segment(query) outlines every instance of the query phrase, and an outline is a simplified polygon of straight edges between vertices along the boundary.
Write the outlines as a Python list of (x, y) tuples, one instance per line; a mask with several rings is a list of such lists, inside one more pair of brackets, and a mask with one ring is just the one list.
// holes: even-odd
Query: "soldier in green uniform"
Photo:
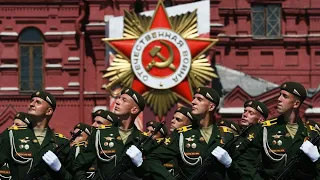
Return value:
[[(160, 123), (156, 121), (148, 121), (146, 124), (146, 132), (145, 132), (147, 136), (150, 136), (154, 131), (156, 127), (160, 125)], [(166, 127), (164, 126), (154, 135), (153, 139), (158, 140), (156, 141), (160, 141), (168, 135), (168, 131)]]
[[(112, 171), (122, 157), (128, 155), (132, 159), (133, 167), (139, 167), (142, 163), (142, 155), (133, 144), (135, 144), (143, 137), (142, 132), (140, 132), (134, 124), (134, 122), (139, 113), (144, 110), (145, 104), (143, 97), (131, 88), (127, 88), (122, 91), (120, 96), (117, 98), (114, 110), (115, 117), (111, 112), (109, 115), (112, 119), (117, 119), (119, 116), (119, 121), (118, 125), (106, 126), (102, 126), (93, 131), (91, 136), (89, 138), (88, 145), (85, 152), (80, 152), (75, 161), (73, 166), (76, 173), (74, 178), (78, 180), (86, 178), (85, 172), (93, 162), (97, 158), (98, 170), (98, 174), (102, 180)], [(134, 177), (134, 173), (131, 169), (125, 174)]]
[[(237, 161), (237, 157), (240, 155), (247, 156), (251, 156), (252, 152), (251, 151), (246, 149), (244, 145), (244, 144), (248, 144), (252, 138), (252, 133), (250, 136), (250, 129), (254, 128), (253, 126), (266, 120), (268, 116), (268, 110), (265, 104), (259, 101), (253, 100), (249, 100), (244, 103), (244, 112), (242, 113), (242, 117), (239, 123), (241, 131), (246, 131), (241, 134), (242, 135), (237, 137), (236, 141), (232, 146), (230, 151), (232, 159), (232, 163), (231, 167), (227, 169), (229, 179), (239, 179), (243, 178), (240, 176), (242, 176), (239, 172), (238, 168), (243, 166), (242, 164), (238, 164)], [(261, 160), (261, 158), (257, 157), (254, 158), (252, 162), (249, 163), (254, 164), (254, 167), (258, 167), (259, 164)]]
[[(30, 124), (29, 118), (27, 114), (28, 113), (21, 112), (19, 112), (15, 115), (13, 123), (12, 127), (13, 126), (27, 127), (28, 124)], [(9, 167), (8, 163), (5, 163), (4, 165), (0, 167), (0, 179), (6, 180), (10, 180), (11, 178), (10, 170)]]
[[(211, 154), (216, 147), (223, 144), (231, 138), (233, 138), (233, 134), (229, 131), (221, 136), (223, 130), (227, 130), (229, 128), (219, 128), (214, 118), (214, 112), (219, 104), (220, 98), (219, 94), (214, 89), (205, 87), (201, 87), (197, 89), (192, 102), (192, 113), (189, 113), (192, 120), (199, 123), (199, 127), (192, 127), (192, 125), (184, 126), (175, 130), (170, 137), (165, 140), (164, 145), (156, 149), (150, 154), (148, 155), (144, 165), (145, 169), (151, 173), (154, 179), (176, 179), (161, 165), (167, 162), (174, 158), (177, 158), (178, 164), (181, 170), (180, 173), (180, 178), (185, 179), (193, 175), (206, 157), (211, 156)], [(211, 166), (205, 174), (206, 179), (224, 178), (226, 166), (227, 167), (231, 165), (231, 161), (224, 164), (218, 163)]]
[(93, 116), (93, 122), (92, 127), (97, 128), (98, 128), (102, 125), (104, 126), (108, 126), (117, 125), (118, 122), (117, 119), (113, 119), (109, 116), (107, 115), (109, 115), (109, 111), (104, 110), (100, 109), (96, 111), (95, 111), (92, 116)]
[[(78, 123), (74, 128), (74, 129), (71, 133), (72, 136), (78, 132), (78, 131), (82, 131), (82, 133), (72, 142), (71, 147), (71, 151), (72, 157), (76, 158), (81, 151), (84, 151), (87, 146), (88, 141), (87, 143), (88, 138), (91, 134), (91, 126), (88, 125), (83, 123)], [(87, 179), (93, 179), (95, 175), (96, 169), (96, 164), (93, 164), (87, 171)]]
[(68, 146), (61, 150), (57, 157), (52, 151), (58, 146), (68, 143), (68, 139), (62, 135), (53, 132), (48, 125), (51, 118), (56, 107), (56, 100), (49, 92), (39, 91), (32, 94), (28, 110), (28, 114), (33, 117), (29, 118), (31, 125), (27, 127), (11, 126), (2, 136), (0, 148), (0, 165), (7, 162), (9, 165), (11, 174), (13, 179), (18, 180), (23, 179), (38, 161), (44, 160), (47, 165), (45, 172), (41, 175), (43, 179), (72, 179), (71, 175), (67, 170), (70, 166), (73, 158), (69, 155), (70, 149)]
[[(311, 121), (304, 123), (299, 116), (299, 108), (307, 96), (306, 89), (300, 84), (296, 82), (285, 82), (280, 87), (280, 96), (278, 97), (277, 112), (281, 115), (276, 118), (265, 121), (252, 132), (250, 140), (252, 141), (247, 150), (253, 153), (249, 156), (240, 155), (237, 162), (242, 164), (240, 171), (243, 179), (252, 179), (256, 180), (263, 179), (270, 179), (276, 177), (279, 173), (283, 171), (284, 167), (299, 150), (303, 151), (303, 155), (290, 177), (286, 177), (286, 179), (319, 179), (319, 173), (316, 168), (320, 157), (318, 148), (309, 141), (319, 134), (319, 125)], [(260, 154), (262, 155), (262, 160), (261, 169), (254, 168), (250, 162)]]

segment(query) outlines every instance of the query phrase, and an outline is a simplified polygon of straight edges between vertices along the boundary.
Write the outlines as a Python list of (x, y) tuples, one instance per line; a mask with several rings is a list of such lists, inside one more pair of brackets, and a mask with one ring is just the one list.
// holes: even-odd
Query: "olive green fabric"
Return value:
[[(56, 134), (48, 127), (43, 141), (41, 145), (39, 143), (37, 138), (32, 128), (24, 127), (13, 126), (4, 131), (1, 137), (0, 144), (0, 164), (8, 162), (12, 177), (15, 180), (21, 180), (26, 176), (28, 171), (30, 167), (35, 165), (37, 162), (42, 160), (42, 156), (49, 150), (54, 151), (55, 148), (64, 144), (69, 144), (68, 139), (61, 134)], [(58, 157), (62, 165), (61, 169), (57, 172), (52, 171), (49, 166), (46, 167), (46, 171), (42, 178), (46, 180), (66, 179), (72, 179), (71, 171), (72, 159), (69, 146), (64, 147), (58, 155)]]

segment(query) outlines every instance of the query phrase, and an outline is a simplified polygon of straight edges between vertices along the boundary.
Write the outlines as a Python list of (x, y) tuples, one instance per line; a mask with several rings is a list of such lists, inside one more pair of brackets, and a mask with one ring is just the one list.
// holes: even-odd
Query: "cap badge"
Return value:
[(212, 100), (213, 100), (213, 99), (209, 93), (206, 93), (206, 97), (207, 97)]
[(191, 119), (193, 120), (192, 115), (188, 112), (187, 111), (187, 116)]
[(39, 96), (40, 94), (39, 90), (37, 93), (36, 91), (36, 96)]
[(129, 91), (129, 89), (127, 89), (126, 88), (125, 93), (128, 93)]
[(261, 112), (262, 113), (264, 113), (260, 106), (257, 106), (257, 110)]
[(295, 89), (294, 88), (293, 93), (299, 96), (301, 96), (299, 92)]
[(133, 97), (135, 101), (139, 103), (137, 96), (134, 94), (131, 96)]
[(281, 87), (286, 88), (286, 84), (285, 84)]
[(112, 120), (111, 116), (108, 115), (107, 118), (109, 121), (113, 122), (113, 118)]
[(46, 100), (51, 104), (53, 104), (51, 100), (48, 96), (46, 96)]

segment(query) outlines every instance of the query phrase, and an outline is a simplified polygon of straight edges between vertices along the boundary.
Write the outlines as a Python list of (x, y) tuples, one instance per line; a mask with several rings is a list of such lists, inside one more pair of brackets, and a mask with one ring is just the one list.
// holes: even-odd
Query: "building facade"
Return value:
[[(106, 34), (106, 25), (110, 17), (123, 15), (125, 10), (136, 10), (137, 12), (154, 9), (157, 4), (156, 0), (133, 1), (121, 0), (115, 1), (107, 0), (29, 0), (28, 2), (15, 0), (0, 0), (0, 131), (11, 125), (14, 113), (27, 110), (31, 93), (39, 88), (50, 92), (56, 96), (58, 105), (50, 124), (54, 128), (59, 132), (67, 134), (77, 122), (92, 123), (91, 112), (99, 108), (108, 108), (109, 102), (109, 94), (101, 86), (107, 82), (102, 77), (107, 67), (105, 45), (101, 40)], [(221, 117), (236, 120), (240, 118), (243, 102), (250, 98), (261, 100), (267, 104), (273, 116), (277, 114), (274, 110), (279, 92), (278, 86), (285, 81), (299, 81), (308, 88), (309, 96), (301, 109), (301, 114), (306, 118), (320, 121), (320, 95), (319, 91), (320, 71), (320, 0), (210, 0), (211, 38), (219, 38), (219, 43), (211, 50), (212, 62), (221, 77), (212, 83), (222, 94), (224, 99), (219, 110)], [(189, 3), (194, 1), (167, 0), (163, 2), (168, 6)], [(272, 84), (261, 89), (254, 88), (256, 83)], [(145, 113), (146, 119), (153, 119), (152, 114)], [(173, 112), (170, 111), (166, 119), (170, 120)], [(239, 79), (234, 83), (225, 83), (232, 82), (232, 78)]]

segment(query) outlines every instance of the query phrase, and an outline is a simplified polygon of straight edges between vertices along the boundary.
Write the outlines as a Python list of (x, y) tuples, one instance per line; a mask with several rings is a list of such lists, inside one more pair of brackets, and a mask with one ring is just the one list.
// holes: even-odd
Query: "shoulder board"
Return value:
[(87, 145), (87, 141), (82, 141), (77, 143), (74, 145), (78, 147), (79, 146), (83, 146)]
[(158, 138), (156, 139), (157, 143), (159, 143), (165, 140), (165, 138)]
[(112, 125), (99, 125), (101, 126), (96, 129), (107, 129), (112, 127)]
[(237, 135), (238, 133), (236, 131), (229, 127), (225, 126), (218, 126), (220, 129), (221, 130), (225, 133), (228, 132), (226, 133), (231, 133)]
[(143, 137), (144, 136), (148, 136), (149, 135), (145, 132), (142, 132)]
[(55, 136), (60, 138), (67, 139), (67, 140), (69, 139), (62, 134), (60, 133), (55, 133)]
[(13, 125), (15, 126), (11, 126), (7, 129), (10, 130), (22, 130), (27, 129), (27, 126), (17, 126)]
[(318, 133), (319, 135), (320, 133), (320, 129), (318, 124), (314, 122), (310, 121), (307, 121), (306, 124), (307, 128), (311, 131), (314, 131)]
[(180, 128), (178, 128), (176, 129), (178, 133), (186, 132), (190, 130), (192, 130), (192, 125), (187, 125), (189, 126), (184, 126)]
[(262, 127), (272, 126), (273, 125), (277, 124), (277, 118), (273, 118), (275, 119), (272, 119), (261, 122)]

